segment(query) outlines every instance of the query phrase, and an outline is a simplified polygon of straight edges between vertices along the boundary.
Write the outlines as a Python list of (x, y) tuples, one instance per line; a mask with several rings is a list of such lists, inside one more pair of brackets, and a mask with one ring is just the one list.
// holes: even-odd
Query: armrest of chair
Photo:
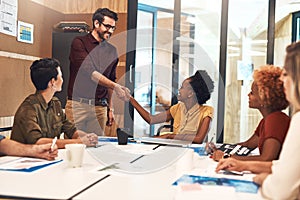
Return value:
[(157, 131), (156, 136), (159, 136), (162, 129), (167, 128), (171, 129), (172, 131), (173, 125), (165, 124), (167, 125), (163, 125), (159, 127)]
[(0, 126), (0, 132), (9, 131), (13, 130), (12, 129), (12, 127), (3, 127), (1, 128)]

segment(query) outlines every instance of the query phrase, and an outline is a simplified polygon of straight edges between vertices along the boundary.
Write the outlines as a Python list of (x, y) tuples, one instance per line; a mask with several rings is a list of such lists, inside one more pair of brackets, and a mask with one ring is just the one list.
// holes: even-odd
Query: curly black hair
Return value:
[(195, 93), (199, 104), (203, 104), (207, 102), (206, 101), (210, 99), (212, 93), (214, 88), (214, 83), (211, 78), (206, 71), (202, 70), (198, 70), (193, 76), (189, 77), (190, 83)]

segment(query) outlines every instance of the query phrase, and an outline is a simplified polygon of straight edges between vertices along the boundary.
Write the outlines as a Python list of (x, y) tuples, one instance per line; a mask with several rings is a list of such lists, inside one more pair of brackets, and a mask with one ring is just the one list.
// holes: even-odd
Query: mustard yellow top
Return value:
[(199, 126), (202, 122), (204, 118), (208, 116), (208, 117), (213, 118), (213, 107), (205, 105), (201, 105), (197, 104), (193, 106), (190, 110), (187, 110), (184, 103), (180, 102), (179, 103), (175, 105), (170, 108), (170, 112), (174, 120), (173, 129), (173, 133), (176, 134), (196, 134)]

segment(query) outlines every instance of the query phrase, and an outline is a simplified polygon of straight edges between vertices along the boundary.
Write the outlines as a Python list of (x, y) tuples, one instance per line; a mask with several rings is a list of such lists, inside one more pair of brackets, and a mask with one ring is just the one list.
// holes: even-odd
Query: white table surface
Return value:
[[(236, 176), (216, 174), (214, 170), (217, 164), (216, 162), (206, 156), (204, 157), (190, 151), (184, 151), (183, 156), (172, 162), (159, 170), (155, 170), (151, 172), (140, 172), (136, 174), (120, 170), (116, 170), (110, 169), (102, 171), (97, 171), (106, 165), (95, 159), (95, 155), (90, 155), (90, 151), (86, 150), (84, 157), (83, 166), (80, 168), (69, 168), (65, 161), (38, 170), (30, 173), (16, 172), (0, 171), (0, 195), (5, 196), (32, 198), (61, 199), (90, 200), (97, 199), (124, 200), (128, 199), (133, 200), (147, 199), (164, 200), (200, 199), (219, 199), (243, 199), (248, 200), (262, 199), (259, 194), (239, 193), (233, 192), (232, 188), (229, 189), (223, 186), (208, 188), (204, 188), (200, 191), (183, 191), (180, 186), (172, 186), (172, 183), (184, 174), (189, 174), (206, 176), (235, 178), (245, 180), (252, 180), (253, 175)], [(139, 153), (146, 155), (150, 154), (154, 146), (139, 144), (131, 144), (124, 146), (114, 145), (122, 151), (127, 152), (132, 154)], [(65, 158), (65, 150), (59, 150), (59, 158)], [(163, 159), (159, 153), (159, 157), (156, 160), (152, 157), (148, 157), (151, 161), (156, 162)], [(144, 162), (141, 158), (140, 163), (148, 163), (146, 158)], [(159, 147), (155, 151), (162, 151), (163, 147)], [(138, 161), (136, 166), (142, 167)]]
[[(64, 161), (42, 168), (32, 172), (22, 172), (0, 171), (0, 195), (3, 196), (15, 197), (34, 198), (61, 199), (68, 199), (85, 189), (94, 183), (98, 181), (108, 174), (103, 174), (97, 173), (94, 169), (99, 167), (97, 162), (95, 162), (86, 152), (85, 154), (82, 168), (69, 168), (66, 162)], [(59, 157), (64, 158), (65, 150), (59, 150)]]
[[(87, 190), (74, 197), (74, 199), (79, 200), (102, 199), (120, 199), (141, 200), (139, 199), (148, 200), (168, 200), (195, 199), (199, 199), (199, 194), (202, 199), (228, 199), (232, 200), (237, 199), (253, 200), (258, 199), (262, 199), (260, 194), (238, 193), (234, 192), (232, 188), (229, 190), (224, 189), (224, 186), (214, 186), (208, 190), (206, 188), (199, 192), (183, 192), (179, 186), (171, 186), (175, 181), (184, 174), (231, 178), (246, 180), (252, 180), (253, 174), (247, 174), (242, 176), (224, 175), (215, 173), (216, 162), (206, 156), (200, 156), (196, 153), (193, 153), (192, 162), (190, 162), (190, 152), (186, 151), (183, 156), (173, 163), (165, 167), (158, 171), (147, 173), (135, 174), (122, 172), (111, 169), (100, 172), (111, 174), (108, 178), (96, 184)], [(136, 145), (130, 146), (118, 146), (126, 150), (134, 148), (141, 147)]]

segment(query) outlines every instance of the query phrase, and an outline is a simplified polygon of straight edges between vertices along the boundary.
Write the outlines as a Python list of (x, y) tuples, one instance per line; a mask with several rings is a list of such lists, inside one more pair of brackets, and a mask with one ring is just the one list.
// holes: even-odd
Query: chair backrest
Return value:
[(0, 127), (0, 135), (2, 135), (6, 137), (6, 138), (10, 138), (12, 127)]
[(0, 127), (0, 132), (11, 131), (12, 129), (12, 127)]
[(172, 128), (173, 130), (173, 125), (169, 124), (165, 124), (165, 125), (160, 126), (157, 131), (156, 136), (159, 136), (162, 129), (168, 129), (166, 128), (170, 129), (171, 133), (173, 131)]

